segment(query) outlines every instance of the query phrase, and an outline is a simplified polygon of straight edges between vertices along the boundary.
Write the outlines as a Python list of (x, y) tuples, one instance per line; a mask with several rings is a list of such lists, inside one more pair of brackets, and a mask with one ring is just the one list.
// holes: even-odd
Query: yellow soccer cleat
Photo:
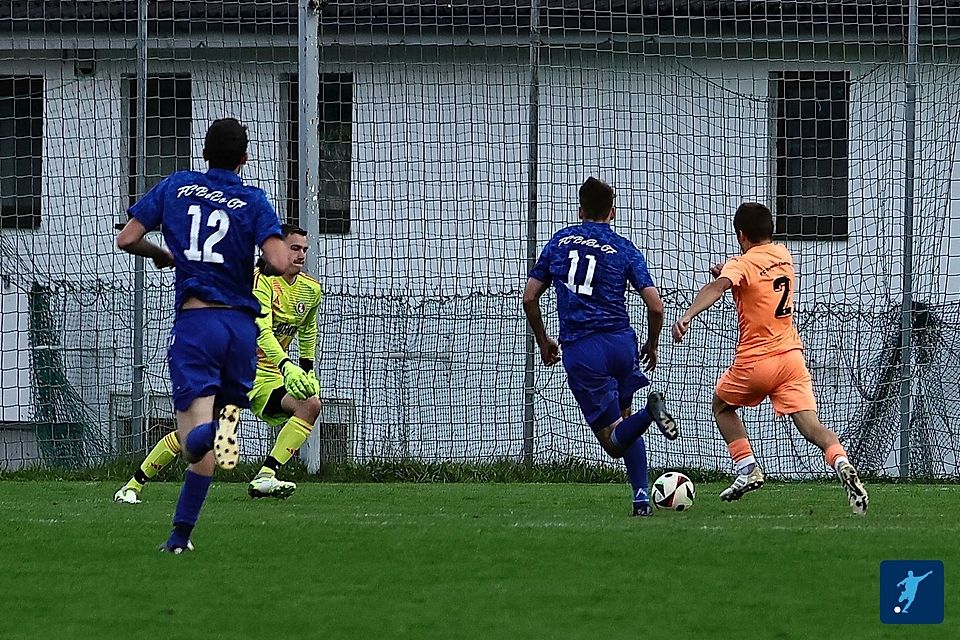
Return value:
[(214, 453), (217, 464), (224, 469), (232, 469), (237, 465), (239, 458), (239, 445), (237, 437), (237, 432), (239, 424), (240, 410), (236, 405), (226, 405), (220, 412), (214, 442)]

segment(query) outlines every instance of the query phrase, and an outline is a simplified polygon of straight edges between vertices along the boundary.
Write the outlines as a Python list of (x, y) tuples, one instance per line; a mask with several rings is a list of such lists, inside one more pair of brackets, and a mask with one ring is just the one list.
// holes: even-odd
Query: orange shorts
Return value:
[(800, 411), (817, 409), (812, 387), (812, 381), (801, 350), (797, 349), (747, 363), (736, 363), (726, 370), (717, 382), (715, 393), (724, 402), (733, 406), (756, 406), (769, 396), (776, 415), (789, 415)]

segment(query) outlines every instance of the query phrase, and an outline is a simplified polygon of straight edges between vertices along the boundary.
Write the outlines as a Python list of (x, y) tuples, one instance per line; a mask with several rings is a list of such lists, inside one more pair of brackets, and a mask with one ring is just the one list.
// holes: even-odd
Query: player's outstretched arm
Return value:
[(542, 362), (549, 367), (560, 361), (559, 346), (557, 342), (547, 334), (543, 321), (539, 300), (540, 296), (544, 293), (549, 285), (534, 278), (528, 278), (523, 295), (523, 308), (529, 324), (540, 349)]
[(640, 350), (641, 360), (644, 364), (646, 372), (652, 370), (657, 366), (659, 340), (664, 320), (664, 308), (662, 300), (656, 287), (651, 286), (641, 289), (640, 294), (647, 308), (648, 326), (648, 338)]
[(726, 290), (734, 285), (728, 277), (718, 277), (716, 280), (702, 287), (691, 305), (683, 315), (677, 320), (672, 329), (673, 340), (678, 343), (682, 341), (689, 328), (691, 321), (700, 313), (709, 308), (721, 298)]
[(116, 237), (116, 244), (117, 248), (133, 255), (137, 255), (151, 259), (157, 268), (174, 267), (173, 257), (169, 250), (150, 241), (145, 238), (147, 230), (141, 221), (135, 218), (130, 218)]

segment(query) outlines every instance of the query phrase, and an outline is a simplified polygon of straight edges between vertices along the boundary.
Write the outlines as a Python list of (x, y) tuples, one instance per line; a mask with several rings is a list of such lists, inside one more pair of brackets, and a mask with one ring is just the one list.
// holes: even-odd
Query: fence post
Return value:
[(901, 312), (901, 351), (900, 426), (899, 470), (901, 477), (910, 477), (910, 443), (912, 411), (912, 342), (913, 296), (914, 177), (918, 56), (918, 9), (917, 0), (910, 0), (908, 14), (906, 85), (906, 100), (904, 114), (905, 140), (904, 201), (903, 219), (904, 225), (903, 252), (903, 296)]
[(298, 52), (299, 122), (299, 177), (299, 207), (300, 224), (308, 235), (311, 250), (308, 254), (308, 272), (320, 278), (320, 231), (319, 208), (320, 150), (319, 110), (320, 77), (319, 16), (316, 0), (301, 0), (298, 4)]
[[(530, 11), (529, 99), (528, 112), (528, 158), (527, 173), (528, 185), (527, 212), (526, 271), (532, 270), (537, 258), (538, 155), (539, 99), (540, 9), (540, 0), (532, 0)], [(524, 389), (524, 439), (523, 444), (524, 462), (529, 465), (533, 463), (534, 435), (534, 405), (535, 393), (534, 386), (535, 378), (534, 374), (536, 347), (532, 331), (527, 326), (525, 350)]]
[[(131, 394), (131, 419), (133, 432), (139, 439), (140, 450), (145, 451), (148, 445), (146, 429), (145, 376), (146, 369), (144, 343), (145, 339), (144, 325), (145, 303), (145, 258), (136, 255), (134, 262), (133, 319), (133, 360)], [(137, 153), (136, 158), (135, 194), (138, 198), (143, 196), (145, 189), (145, 158), (147, 83), (147, 38), (148, 0), (140, 0), (138, 11), (137, 65), (136, 74), (136, 117), (137, 125), (135, 135)]]

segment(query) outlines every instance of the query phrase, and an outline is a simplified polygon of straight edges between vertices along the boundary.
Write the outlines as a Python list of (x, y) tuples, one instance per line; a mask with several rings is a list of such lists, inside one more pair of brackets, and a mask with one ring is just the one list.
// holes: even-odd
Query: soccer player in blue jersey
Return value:
[[(648, 271), (644, 257), (634, 244), (611, 229), (610, 223), (615, 216), (613, 188), (592, 176), (579, 189), (579, 223), (560, 230), (548, 242), (530, 273), (523, 295), (523, 306), (545, 365), (551, 366), (562, 360), (567, 373), (569, 386), (585, 418), (605, 451), (615, 459), (623, 458), (633, 490), (633, 516), (652, 516), (647, 485), (647, 457), (643, 435), (654, 421), (666, 438), (672, 440), (679, 436), (679, 428), (666, 408), (663, 395), (657, 392), (649, 393), (645, 409), (633, 415), (631, 408), (634, 393), (650, 384), (640, 367), (649, 372), (656, 366), (659, 340), (664, 314), (663, 304)], [(641, 348), (630, 324), (625, 299), (628, 283), (640, 293), (648, 312), (648, 337)], [(562, 357), (558, 344), (545, 330), (538, 300), (552, 282), (555, 286), (559, 321), (559, 343), (563, 346)]]
[[(257, 319), (261, 306), (252, 294), (255, 252), (259, 245), (270, 275), (282, 273), (290, 266), (291, 254), (282, 238), (278, 216), (262, 190), (242, 183), (238, 173), (247, 160), (247, 130), (236, 119), (228, 118), (214, 121), (207, 131), (203, 154), (210, 167), (207, 172), (179, 171), (164, 179), (128, 210), (130, 219), (117, 236), (118, 249), (152, 259), (157, 267), (175, 267), (175, 317), (169, 340), (168, 359), (178, 431), (183, 456), (189, 464), (173, 518), (173, 530), (160, 550), (179, 554), (192, 549), (191, 534), (208, 491), (215, 467), (232, 468), (240, 456), (236, 436), (240, 408), (249, 407), (248, 393), (252, 387), (256, 366)], [(161, 227), (166, 248), (145, 239), (145, 233)]]

